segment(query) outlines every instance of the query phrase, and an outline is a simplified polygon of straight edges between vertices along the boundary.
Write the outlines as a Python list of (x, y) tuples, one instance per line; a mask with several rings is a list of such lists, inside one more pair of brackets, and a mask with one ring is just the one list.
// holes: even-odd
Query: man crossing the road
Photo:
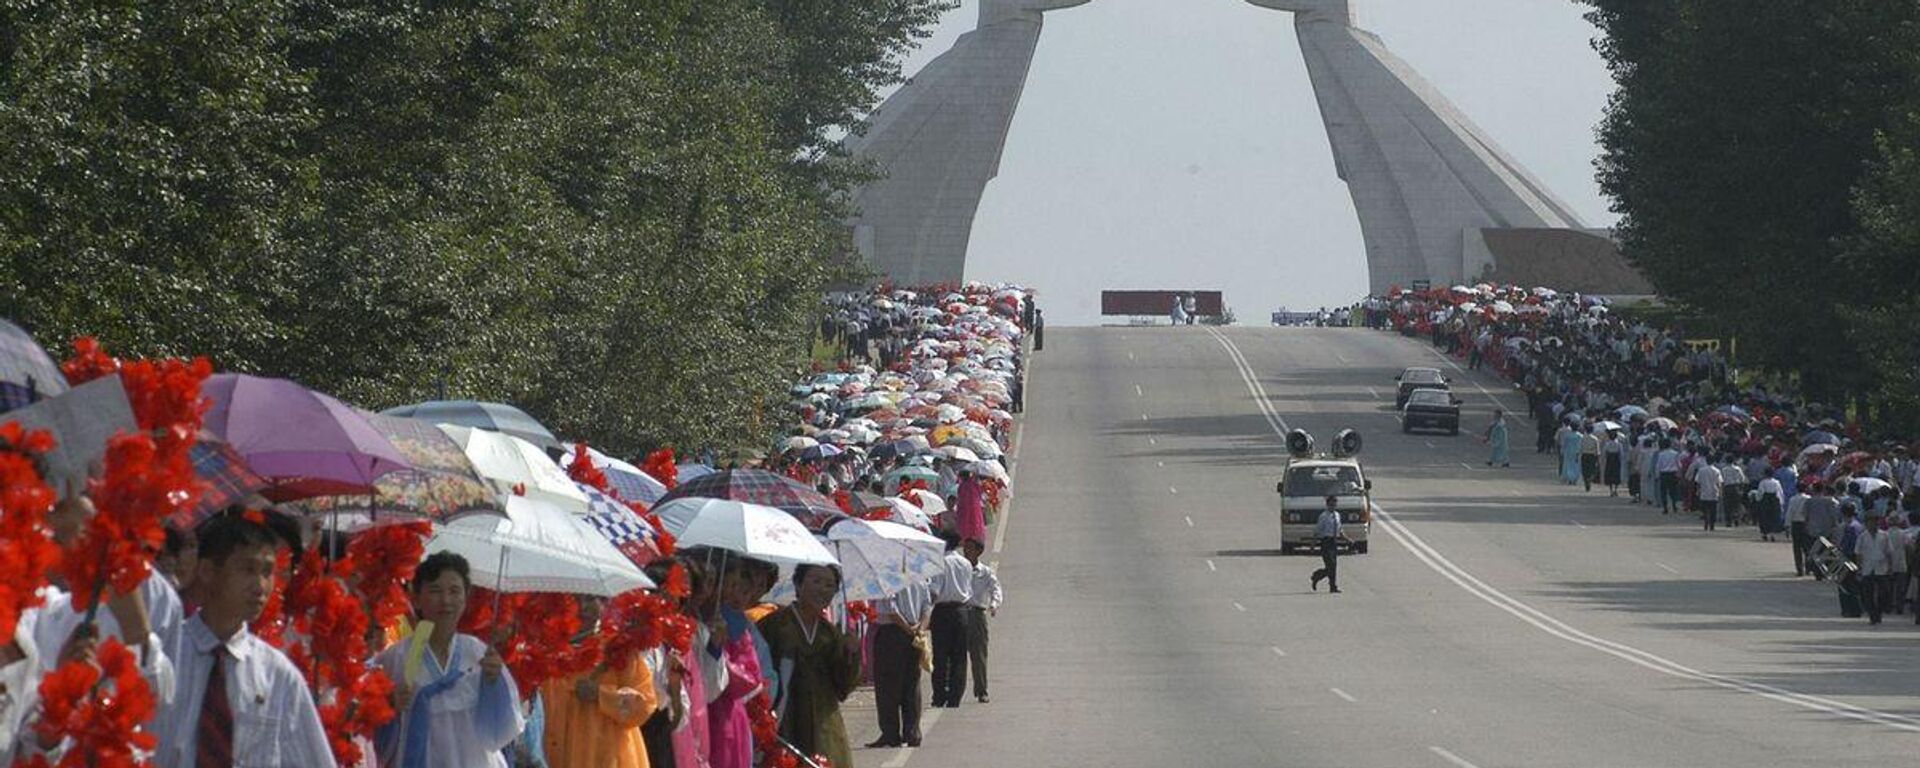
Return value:
[(1326, 508), (1319, 516), (1316, 527), (1316, 537), (1319, 543), (1324, 566), (1311, 575), (1312, 588), (1316, 591), (1320, 582), (1324, 580), (1328, 582), (1331, 593), (1339, 593), (1337, 574), (1337, 565), (1340, 542), (1346, 540), (1337, 506), (1339, 497), (1329, 494), (1326, 498)]

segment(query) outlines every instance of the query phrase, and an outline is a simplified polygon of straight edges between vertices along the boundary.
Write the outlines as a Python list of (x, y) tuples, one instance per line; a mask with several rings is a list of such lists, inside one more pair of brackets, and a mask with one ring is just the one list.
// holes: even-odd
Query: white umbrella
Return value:
[(799, 451), (819, 445), (819, 441), (809, 437), (802, 436), (788, 437), (783, 444), (784, 451)]
[(982, 461), (969, 464), (968, 468), (976, 474), (1006, 484), (1010, 483), (1010, 478), (1004, 467), (1000, 463), (993, 461)]
[(931, 518), (946, 513), (948, 509), (943, 499), (931, 491), (916, 488), (904, 494), (909, 502), (920, 508), (927, 517)]
[(923, 531), (929, 531), (932, 524), (926, 513), (917, 506), (906, 500), (895, 496), (891, 496), (884, 499), (890, 510), (889, 517), (890, 521)]
[(542, 449), (525, 440), (498, 432), (456, 425), (443, 424), (438, 427), (460, 446), (479, 476), (493, 485), (498, 492), (547, 502), (573, 513), (584, 514), (588, 500), (571, 479)]
[(469, 516), (436, 526), (424, 545), (427, 552), (450, 551), (467, 559), (475, 583), (504, 592), (551, 592), (612, 597), (631, 590), (656, 586), (628, 558), (592, 528), (591, 524), (561, 508), (535, 499), (511, 495), (504, 497), (505, 517)]
[(1799, 453), (1799, 457), (1803, 458), (1807, 456), (1820, 454), (1833, 455), (1839, 453), (1840, 447), (1836, 445), (1828, 443), (1818, 443), (1806, 447)]
[(947, 459), (963, 463), (972, 463), (981, 461), (979, 456), (967, 448), (955, 445), (948, 445), (937, 449), (936, 453)]
[(836, 560), (792, 514), (776, 508), (725, 500), (687, 497), (665, 502), (652, 510), (676, 539), (680, 547), (708, 546), (775, 563), (790, 565), (799, 563), (836, 564)]
[(1623, 429), (1622, 425), (1613, 421), (1602, 421), (1594, 424), (1594, 430), (1596, 434), (1604, 432), (1619, 431)]
[(915, 581), (923, 581), (939, 575), (944, 569), (944, 542), (934, 536), (897, 523), (850, 518), (837, 522), (828, 529), (824, 539), (841, 563), (846, 600), (872, 600), (890, 597)]
[(1645, 408), (1634, 405), (1626, 405), (1616, 409), (1616, 413), (1622, 418), (1632, 419), (1635, 416), (1646, 416), (1650, 414)]

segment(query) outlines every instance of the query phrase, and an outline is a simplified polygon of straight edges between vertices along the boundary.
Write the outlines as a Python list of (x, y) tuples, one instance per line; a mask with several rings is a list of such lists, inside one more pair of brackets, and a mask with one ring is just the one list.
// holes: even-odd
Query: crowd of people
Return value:
[[(1879, 624), (1884, 614), (1914, 611), (1912, 579), (1920, 572), (1920, 467), (1911, 438), (1878, 432), (1837, 407), (1806, 401), (1789, 377), (1738, 372), (1715, 339), (1690, 339), (1681, 328), (1660, 327), (1616, 311), (1602, 298), (1547, 289), (1480, 284), (1369, 297), (1357, 307), (1364, 326), (1424, 338), (1471, 369), (1493, 370), (1525, 393), (1538, 453), (1553, 455), (1559, 480), (1674, 514), (1698, 514), (1703, 530), (1752, 525), (1764, 541), (1788, 540), (1795, 574), (1838, 582), (1844, 611)], [(1493, 445), (1489, 464), (1508, 465), (1508, 414), (1497, 411), (1484, 436)]]
[[(1011, 496), (1008, 464), (1028, 342), (1043, 322), (1027, 290), (972, 284), (917, 291), (883, 289), (832, 296), (822, 329), (845, 345), (849, 359), (818, 363), (794, 386), (790, 428), (769, 451), (745, 450), (725, 466), (679, 462), (670, 448), (627, 462), (555, 437), (528, 414), (498, 403), (429, 403), (372, 414), (286, 381), (214, 372), (207, 360), (120, 360), (87, 338), (60, 364), (20, 328), (0, 321), (0, 764), (54, 766), (383, 766), (392, 768), (852, 766), (841, 705), (864, 680), (876, 686), (882, 746), (918, 746), (921, 667), (931, 667), (934, 706), (959, 707), (972, 666), (974, 699), (987, 702), (987, 628), (1004, 594), (982, 556), (988, 525)], [(834, 556), (789, 560), (715, 533), (723, 514), (753, 520), (757, 510), (825, 545), (851, 529), (900, 566), (888, 569)], [(862, 318), (852, 328), (834, 318), (855, 308)]]

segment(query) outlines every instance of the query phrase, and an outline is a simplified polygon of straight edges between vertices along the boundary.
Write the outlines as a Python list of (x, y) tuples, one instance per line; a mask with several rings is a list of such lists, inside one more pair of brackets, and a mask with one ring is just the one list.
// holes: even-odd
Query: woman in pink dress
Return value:
[(728, 561), (721, 582), (719, 621), (713, 628), (723, 642), (722, 654), (717, 658), (709, 655), (703, 661), (726, 665), (727, 683), (707, 707), (711, 739), (711, 765), (715, 768), (751, 768), (754, 751), (751, 723), (745, 704), (762, 690), (762, 671), (752, 623), (743, 610), (755, 604), (762, 592), (755, 562), (735, 557)]
[(987, 537), (987, 531), (984, 512), (984, 489), (978, 476), (970, 468), (961, 471), (957, 491), (956, 528), (962, 538), (985, 542)]

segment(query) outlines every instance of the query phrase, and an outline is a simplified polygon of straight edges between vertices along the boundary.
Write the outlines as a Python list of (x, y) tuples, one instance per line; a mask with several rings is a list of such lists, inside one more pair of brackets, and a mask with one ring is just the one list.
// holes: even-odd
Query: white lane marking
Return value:
[(1577, 527), (1584, 529), (1589, 527), (1577, 520), (1570, 520), (1571, 523)]
[(1679, 571), (1668, 565), (1656, 561), (1654, 564), (1662, 569), (1674, 574), (1678, 575)]
[[(1799, 693), (1779, 687), (1695, 669), (1638, 648), (1583, 632), (1495, 589), (1453, 563), (1404, 526), (1384, 508), (1375, 503), (1376, 522), (1387, 533), (1431, 569), (1479, 599), (1555, 637), (1671, 677), (1690, 680), (1815, 711), (1920, 734), (1920, 720), (1863, 707), (1820, 696)], [(1272, 413), (1266, 397), (1251, 380), (1249, 390), (1267, 415), (1277, 437), (1285, 441), (1285, 422)], [(1431, 748), (1435, 754), (1469, 768), (1473, 765), (1436, 746)], [(1230, 353), (1236, 352), (1230, 341), (1216, 332), (1216, 337)]]
[(1238, 602), (1231, 603), (1238, 612), (1245, 612), (1247, 611), (1246, 607), (1242, 604)]
[(1148, 421), (1149, 417), (1147, 413), (1142, 413), (1141, 417), (1142, 421)]
[(1518, 497), (1524, 495), (1522, 491), (1510, 489), (1509, 493), (1514, 496)]
[(1133, 352), (1129, 351), (1128, 354), (1128, 359), (1131, 361), (1135, 360), (1135, 356)]
[(1344, 364), (1350, 364), (1351, 361), (1342, 353), (1336, 352), (1336, 357)]
[(1157, 466), (1162, 468), (1166, 467), (1164, 461), (1157, 461)]
[(1250, 392), (1254, 397), (1255, 403), (1274, 431), (1282, 437), (1283, 442), (1286, 433), (1290, 428), (1271, 403), (1271, 398), (1236, 345), (1222, 333), (1210, 326), (1206, 329), (1218, 341), (1229, 354), (1239, 371)]
[(1178, 492), (1177, 488), (1169, 486), (1169, 490), (1170, 494), (1178, 495)]
[[(1017, 475), (1022, 464), (1018, 459), (1025, 443), (1025, 422), (1024, 416), (1015, 433), (1014, 450), (1008, 454), (1009, 486), (1017, 479)], [(1001, 512), (994, 538), (993, 551), (996, 555), (1001, 552), (1004, 546), (1007, 531), (1015, 504), (1016, 499), (1009, 499)], [(1031, 363), (1023, 374), (1023, 381), (1030, 380), (1032, 371)], [(1031, 384), (1026, 384), (1026, 390), (1031, 392)]]
[(1428, 449), (1434, 449), (1438, 447), (1430, 440), (1428, 441), (1423, 441)]
[(1141, 385), (1136, 384), (1134, 387), (1136, 391), (1136, 396), (1143, 397), (1144, 395)]
[(1368, 386), (1366, 389), (1372, 398), (1377, 400), (1380, 399), (1380, 395), (1374, 387)]
[(1463, 462), (1460, 465), (1467, 470), (1473, 471), (1476, 469), (1471, 465), (1467, 463)]
[(1439, 746), (1430, 746), (1429, 749), (1432, 753), (1444, 760), (1459, 768), (1479, 768), (1476, 765)]
[(1190, 528), (1196, 526), (1191, 516), (1183, 516), (1186, 524)]
[(1215, 562), (1208, 558), (1205, 562), (1210, 571), (1217, 572), (1217, 568)]
[(1330, 692), (1349, 703), (1357, 703), (1357, 698), (1339, 688), (1329, 688)]
[(1270, 650), (1278, 657), (1286, 657), (1286, 652), (1278, 646), (1270, 646)]
[(1466, 369), (1461, 368), (1458, 364), (1448, 356), (1436, 350), (1429, 348), (1431, 352), (1440, 358), (1470, 381), (1480, 393), (1504, 411), (1512, 412), (1501, 399), (1490, 392), (1477, 381), (1472, 381)]

